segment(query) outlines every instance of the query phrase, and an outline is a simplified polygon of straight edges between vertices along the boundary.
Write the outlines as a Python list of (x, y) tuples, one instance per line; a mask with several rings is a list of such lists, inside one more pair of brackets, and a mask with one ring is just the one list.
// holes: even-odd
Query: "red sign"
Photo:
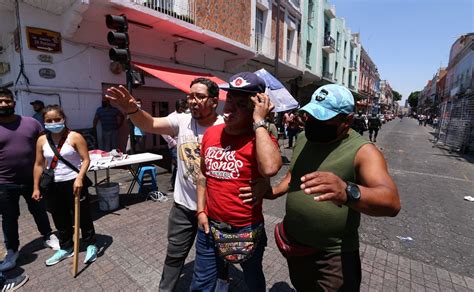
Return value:
[(60, 33), (39, 28), (27, 27), (26, 30), (28, 45), (29, 49), (53, 53), (58, 53), (62, 52), (61, 37)]

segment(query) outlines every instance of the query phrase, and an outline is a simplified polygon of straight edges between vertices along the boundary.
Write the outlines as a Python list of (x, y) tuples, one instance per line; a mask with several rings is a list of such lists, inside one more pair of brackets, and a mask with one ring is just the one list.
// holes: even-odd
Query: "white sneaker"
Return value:
[(8, 248), (7, 253), (3, 261), (3, 262), (0, 263), (0, 272), (8, 271), (9, 270), (13, 269), (16, 265), (16, 260), (17, 260), (19, 255), (18, 251), (16, 252)]
[(44, 246), (52, 249), (57, 251), (58, 249), (59, 251), (60, 247), (59, 241), (55, 234), (50, 234), (48, 238), (44, 240)]

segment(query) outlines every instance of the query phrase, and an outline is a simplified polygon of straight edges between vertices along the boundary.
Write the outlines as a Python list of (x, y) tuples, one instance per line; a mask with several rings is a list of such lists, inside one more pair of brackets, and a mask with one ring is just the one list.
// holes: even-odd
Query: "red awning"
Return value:
[[(133, 62), (133, 64), (142, 70), (167, 83), (186, 93), (190, 93), (190, 85), (192, 81), (196, 78), (200, 77), (204, 77), (209, 79), (217, 83), (217, 85), (226, 83), (226, 82), (208, 73), (186, 71), (186, 70), (175, 69), (146, 64)], [(219, 99), (225, 102), (226, 96), (226, 92), (221, 90), (219, 92)]]

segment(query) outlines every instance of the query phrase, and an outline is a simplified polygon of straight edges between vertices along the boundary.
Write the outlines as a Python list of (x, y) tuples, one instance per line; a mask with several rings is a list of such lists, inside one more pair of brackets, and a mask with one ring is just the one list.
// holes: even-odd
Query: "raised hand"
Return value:
[(138, 106), (135, 99), (125, 87), (121, 85), (117, 86), (119, 87), (110, 87), (107, 89), (105, 97), (109, 100), (115, 105), (117, 106), (123, 111), (127, 113), (135, 111), (138, 107)]

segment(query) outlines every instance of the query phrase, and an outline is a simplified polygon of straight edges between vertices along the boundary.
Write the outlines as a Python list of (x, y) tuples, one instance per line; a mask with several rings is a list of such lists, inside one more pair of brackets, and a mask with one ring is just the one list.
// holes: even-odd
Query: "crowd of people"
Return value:
[[(141, 109), (140, 102), (122, 86), (107, 88), (104, 107), (97, 111), (94, 127), (99, 119), (111, 124), (103, 132), (107, 146), (114, 147), (110, 138), (125, 116), (143, 133), (167, 135), (171, 151), (175, 153), (176, 173), (173, 184), (174, 200), (168, 219), (168, 243), (159, 291), (174, 291), (191, 247), (195, 244), (196, 254), (190, 291), (229, 291), (229, 265), (241, 264), (248, 291), (266, 291), (266, 282), (262, 262), (267, 242), (262, 206), (264, 201), (287, 195), (286, 213), (282, 222), (276, 227), (274, 236), (278, 247), (287, 260), (291, 282), (298, 291), (357, 291), (361, 281), (358, 230), (361, 213), (372, 216), (396, 216), (400, 209), (398, 190), (388, 172), (384, 157), (376, 147), (351, 128), (354, 118), (354, 98), (348, 89), (339, 85), (324, 85), (314, 92), (309, 103), (300, 109), (284, 114), (282, 126), (294, 149), (289, 170), (281, 182), (272, 186), (269, 179), (279, 172), (282, 164), (277, 131), (271, 112), (273, 108), (263, 80), (252, 72), (241, 72), (230, 78), (228, 87), (222, 89), (214, 82), (206, 78), (196, 78), (191, 84), (186, 101), (177, 103), (176, 112), (165, 117), (153, 117)], [(34, 119), (14, 114), (15, 104), (13, 94), (7, 89), (0, 90), (0, 144), (4, 150), (0, 151), (0, 208), (7, 255), (0, 265), (0, 272), (15, 268), (19, 244), (18, 235), (19, 195), (32, 204), (38, 208), (47, 227), (40, 227), (41, 220), (34, 218), (46, 244), (57, 250), (45, 263), (50, 266), (72, 256), (72, 209), (74, 197), (81, 197), (81, 220), (82, 240), (87, 246), (84, 262), (91, 263), (97, 259), (94, 226), (90, 215), (87, 172), (90, 160), (84, 138), (68, 128), (66, 115), (59, 106), (46, 106), (42, 115), (46, 134), (41, 135), (42, 125)], [(222, 116), (217, 113), (219, 90), (227, 90), (227, 96)], [(55, 242), (46, 213), (45, 202), (49, 206), (59, 239)], [(47, 187), (41, 185), (49, 172), (55, 174)], [(25, 279), (8, 279), (20, 285)]]

